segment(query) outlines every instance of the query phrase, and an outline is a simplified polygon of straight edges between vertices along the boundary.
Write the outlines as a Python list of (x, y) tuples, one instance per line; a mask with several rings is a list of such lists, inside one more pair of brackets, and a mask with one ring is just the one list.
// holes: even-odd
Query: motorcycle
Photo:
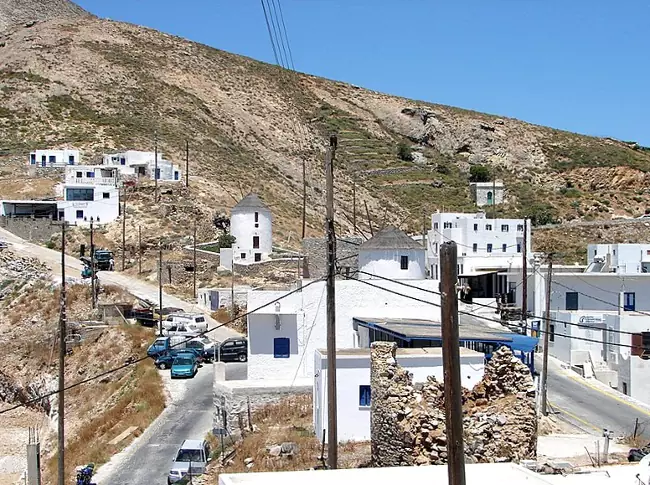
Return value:
[(84, 466), (80, 466), (76, 468), (76, 485), (95, 485), (91, 481), (95, 466), (93, 462), (89, 464)]

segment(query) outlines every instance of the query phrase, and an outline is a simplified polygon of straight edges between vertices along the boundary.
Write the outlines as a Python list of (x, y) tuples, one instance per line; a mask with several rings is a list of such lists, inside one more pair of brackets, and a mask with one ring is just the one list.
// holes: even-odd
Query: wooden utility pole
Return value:
[(58, 484), (65, 484), (65, 459), (64, 455), (65, 439), (65, 430), (64, 421), (65, 410), (64, 406), (65, 388), (65, 367), (66, 345), (66, 326), (67, 322), (66, 303), (65, 251), (66, 241), (66, 222), (62, 221), (62, 228), (61, 259), (61, 279), (60, 302), (59, 335), (58, 391)]
[(154, 134), (155, 166), (154, 174), (155, 186), (155, 202), (158, 202), (158, 145), (157, 132), (154, 133)]
[(527, 219), (524, 219), (523, 247), (522, 250), (522, 295), (521, 316), (521, 320), (523, 324), (524, 332), (528, 331), (527, 330), (527, 308), (528, 286), (527, 255), (527, 227), (528, 229)]
[(95, 309), (97, 303), (96, 282), (95, 280), (96, 276), (94, 254), (94, 222), (91, 216), (90, 225), (90, 250), (91, 272), (91, 287), (92, 295), (91, 299), (92, 303), (92, 308)]
[(548, 364), (549, 339), (550, 329), (550, 316), (551, 296), (552, 274), (552, 254), (548, 254), (548, 266), (546, 286), (546, 308), (545, 315), (544, 336), (543, 359), (543, 364), (540, 381), (541, 391), (541, 411), (542, 415), (547, 415), (547, 386)]
[(306, 234), (306, 216), (307, 194), (306, 171), (306, 162), (303, 156), (302, 165), (303, 191), (302, 219), (302, 239), (304, 239)]
[(163, 263), (162, 254), (162, 243), (163, 242), (159, 241), (159, 260), (158, 271), (159, 293), (159, 336), (163, 336), (162, 329), (163, 331), (162, 322), (163, 296), (163, 292), (162, 273), (163, 275), (162, 266), (162, 261)]
[(197, 228), (196, 219), (194, 220), (193, 243), (193, 291), (194, 299), (197, 300), (197, 290), (196, 286), (197, 272), (196, 249), (197, 235)]
[(234, 260), (234, 254), (235, 248), (231, 248), (233, 249), (231, 256), (231, 319), (235, 319), (235, 308), (234, 287), (235, 276), (234, 267), (235, 269)]
[(427, 247), (426, 242), (426, 209), (422, 207), (422, 245), (425, 249), (425, 251)]
[(440, 282), (442, 327), (444, 386), (445, 412), (446, 418), (448, 467), (448, 480), (450, 485), (465, 485), (465, 476), (463, 434), (463, 421), (462, 398), (460, 367), (457, 284), (458, 280), (457, 259), (457, 247), (454, 241), (443, 243), (440, 248), (441, 282)]
[(190, 141), (186, 140), (186, 168), (185, 173), (186, 183), (186, 187), (189, 187), (189, 142)]
[(336, 469), (338, 462), (337, 404), (336, 369), (335, 295), (336, 240), (334, 222), (334, 187), (333, 182), (334, 172), (333, 168), (337, 143), (337, 136), (331, 134), (325, 162), (327, 196), (326, 201), (326, 224), (328, 253), (327, 258), (328, 268), (326, 286), (327, 350), (327, 366), (328, 426), (328, 464), (330, 469)]
[(370, 234), (371, 232), (371, 237), (375, 235), (374, 234), (372, 224), (368, 207), (367, 203), (364, 199), (364, 203), (367, 217), (369, 226)]
[(139, 274), (143, 273), (142, 272), (142, 252), (141, 231), (141, 226), (138, 226), (138, 253), (139, 257), (138, 262)]
[(353, 181), (353, 231), (353, 235), (357, 236), (356, 235), (357, 233), (356, 214), (356, 181)]
[(127, 197), (126, 186), (125, 184), (123, 187), (123, 197), (122, 222), (122, 266), (121, 270), (124, 271), (125, 269), (126, 243), (125, 235), (126, 225), (126, 201)]

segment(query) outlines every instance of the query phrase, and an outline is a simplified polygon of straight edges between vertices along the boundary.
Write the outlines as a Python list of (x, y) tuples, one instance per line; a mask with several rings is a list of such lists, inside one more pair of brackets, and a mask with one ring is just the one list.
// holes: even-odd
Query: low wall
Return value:
[(52, 220), (48, 218), (28, 218), (0, 216), (0, 226), (12, 233), (30, 242), (43, 243), (48, 242), (55, 233), (60, 233), (60, 226), (53, 224)]
[(313, 391), (313, 382), (309, 379), (297, 379), (293, 385), (291, 381), (254, 380), (236, 381), (220, 381), (215, 373), (215, 379), (213, 387), (214, 399), (213, 431), (218, 435), (224, 428), (231, 434), (238, 432), (241, 422), (245, 427), (249, 427), (248, 416), (248, 404), (250, 400), (251, 412), (268, 404), (276, 403), (289, 396), (304, 395), (311, 395)]

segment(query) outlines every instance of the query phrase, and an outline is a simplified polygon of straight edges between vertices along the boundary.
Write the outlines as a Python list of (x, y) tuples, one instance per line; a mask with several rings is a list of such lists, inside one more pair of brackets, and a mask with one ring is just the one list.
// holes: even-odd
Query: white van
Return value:
[(168, 337), (180, 336), (190, 338), (199, 336), (201, 333), (201, 331), (195, 328), (192, 324), (178, 323), (174, 323), (167, 328), (163, 328), (163, 336), (170, 336)]
[(183, 324), (198, 332), (204, 332), (208, 330), (208, 325), (204, 314), (198, 313), (175, 313), (169, 315), (163, 323), (163, 327), (168, 329), (176, 325)]

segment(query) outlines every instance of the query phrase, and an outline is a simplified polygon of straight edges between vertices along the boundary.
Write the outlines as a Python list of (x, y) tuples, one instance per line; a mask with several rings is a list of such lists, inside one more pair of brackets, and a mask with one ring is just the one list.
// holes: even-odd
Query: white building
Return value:
[(118, 167), (121, 175), (125, 177), (148, 178), (152, 180), (158, 179), (160, 181), (170, 181), (174, 182), (182, 180), (181, 171), (179, 167), (175, 165), (170, 161), (165, 159), (162, 153), (157, 153), (157, 165), (156, 162), (156, 153), (131, 150), (124, 152), (103, 155), (103, 164), (112, 167)]
[(203, 311), (213, 312), (223, 308), (230, 308), (233, 292), (234, 294), (235, 304), (243, 308), (247, 303), (248, 293), (253, 289), (249, 286), (237, 286), (233, 289), (229, 288), (197, 288), (198, 305)]
[[(337, 373), (337, 412), (338, 436), (340, 441), (370, 441), (370, 348), (338, 350), (336, 357)], [(428, 376), (434, 376), (440, 383), (444, 380), (441, 348), (401, 348), (396, 351), (399, 364), (413, 375), (413, 384), (425, 383)], [(316, 350), (314, 358), (313, 422), (316, 435), (321, 437), (321, 430), (327, 428), (327, 350)], [(471, 389), (480, 381), (484, 373), (485, 359), (484, 354), (464, 348), (460, 348), (460, 359), (462, 382), (463, 387)]]
[[(438, 279), (440, 274), (439, 251), (442, 244), (449, 241), (456, 241), (458, 256), (458, 274), (470, 286), (472, 298), (494, 298), (497, 294), (507, 294), (516, 287), (508, 273), (515, 273), (521, 270), (523, 263), (523, 248), (525, 223), (524, 219), (490, 219), (482, 212), (475, 213), (436, 213), (431, 216), (431, 229), (428, 233), (427, 257), (431, 278)], [(532, 257), (531, 246), (531, 227), (528, 223), (526, 240), (528, 254)]]
[(370, 239), (361, 244), (359, 248), (359, 279), (372, 279), (376, 277), (403, 280), (417, 280), (426, 278), (425, 248), (421, 244), (416, 242), (402, 231), (393, 227), (387, 227), (378, 232)]
[(586, 272), (597, 272), (606, 273), (610, 272), (623, 274), (646, 273), (650, 273), (650, 244), (589, 244), (587, 252), (588, 266)]
[(115, 167), (108, 167), (101, 165), (79, 165), (75, 166), (70, 166), (66, 167), (65, 184), (84, 184), (93, 185), (112, 186), (117, 187), (120, 181), (119, 170)]
[(30, 152), (28, 163), (29, 166), (47, 167), (62, 168), (71, 165), (75, 165), (80, 163), (80, 154), (78, 150), (68, 149), (57, 149), (49, 150), (37, 150)]
[(504, 203), (504, 195), (505, 191), (503, 183), (500, 181), (495, 181), (493, 182), (474, 182), (470, 183), (470, 190), (472, 198), (478, 207), (489, 206)]
[(235, 205), (231, 212), (231, 235), (236, 238), (232, 248), (234, 260), (237, 264), (265, 261), (272, 252), (272, 215), (270, 209), (264, 203), (257, 194), (250, 193)]
[[(248, 296), (247, 310), (251, 311), (278, 298), (285, 296), (282, 300), (254, 312), (248, 316), (248, 379), (273, 379), (284, 375), (290, 378), (313, 377), (313, 355), (317, 349), (326, 347), (326, 321), (325, 282), (303, 280), (301, 291), (286, 296), (290, 291), (251, 291)], [(337, 348), (344, 349), (361, 347), (359, 327), (355, 319), (414, 318), (440, 320), (440, 308), (424, 302), (440, 304), (439, 296), (428, 291), (438, 292), (439, 281), (430, 280), (412, 280), (409, 284), (425, 290), (407, 288), (396, 282), (373, 280), (371, 286), (359, 280), (336, 280), (336, 338)], [(424, 301), (419, 302), (403, 296), (398, 293), (414, 296)]]

